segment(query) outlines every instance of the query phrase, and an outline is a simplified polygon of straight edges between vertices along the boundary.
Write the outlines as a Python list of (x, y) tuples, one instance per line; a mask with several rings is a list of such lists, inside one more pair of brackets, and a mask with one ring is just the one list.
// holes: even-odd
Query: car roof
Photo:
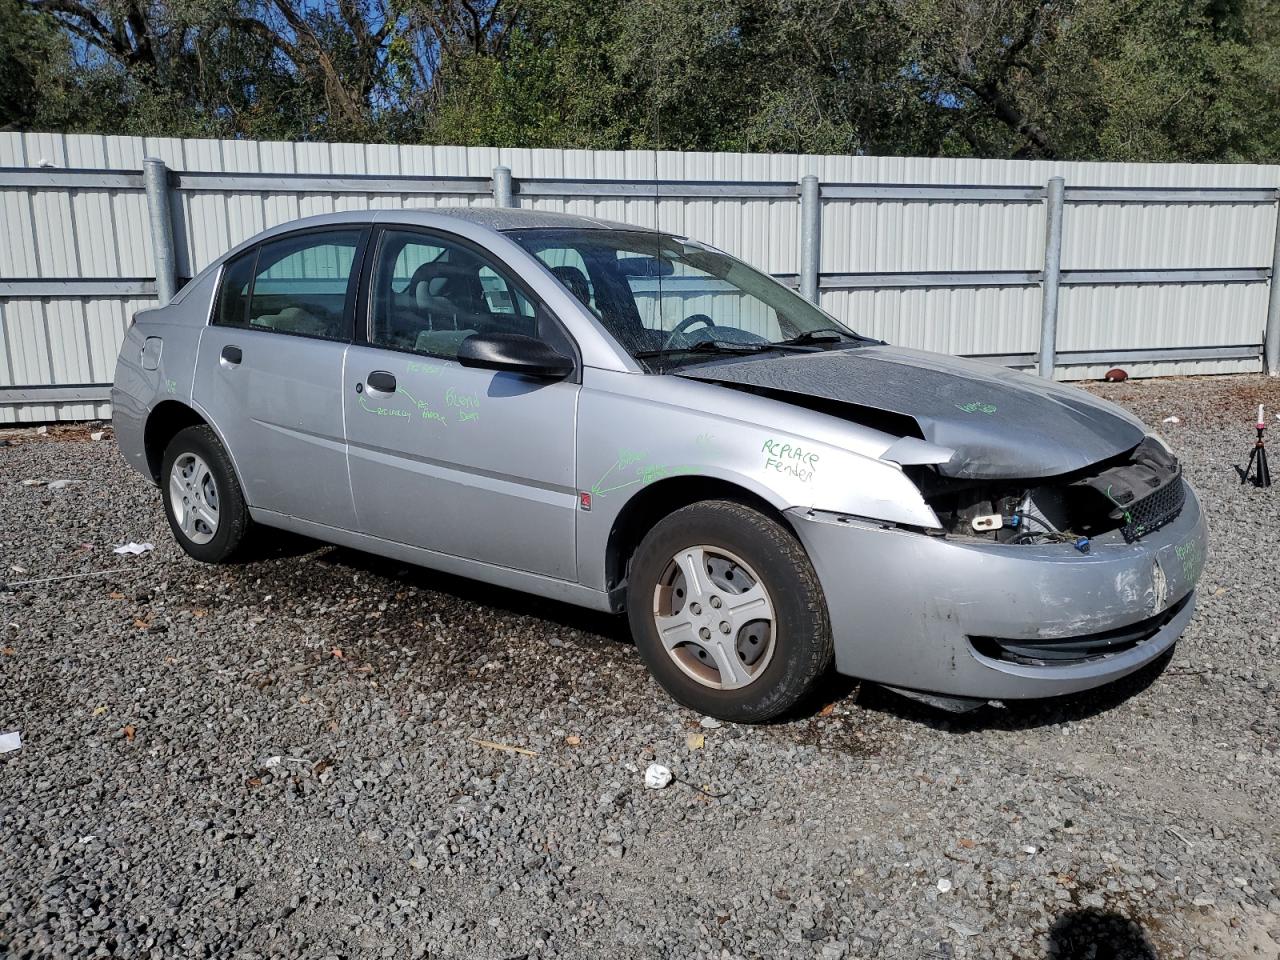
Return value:
[(429, 208), (351, 210), (307, 217), (279, 224), (252, 238), (250, 242), (257, 242), (286, 232), (323, 226), (378, 223), (415, 225), (427, 227), (447, 227), (447, 221), (468, 224), (479, 229), (500, 233), (528, 229), (580, 229), (646, 230), (653, 229), (585, 216), (545, 211), (510, 208), (442, 206)]
[[(556, 228), (597, 229), (619, 229), (628, 230), (643, 229), (636, 226), (598, 218), (572, 214), (514, 208), (480, 207), (432, 208), (431, 213), (449, 216), (498, 231)], [(394, 211), (393, 213), (412, 213), (415, 211)]]
[[(402, 224), (441, 229), (466, 224), (461, 233), (474, 235), (477, 231), (499, 234), (526, 229), (606, 229), (650, 232), (651, 228), (573, 214), (512, 208), (445, 206), (443, 207), (395, 209), (378, 208), (349, 210), (305, 217), (277, 224), (241, 242), (205, 266), (192, 281), (198, 280), (250, 246), (293, 232), (323, 227), (382, 224)], [(184, 299), (180, 290), (176, 302)]]

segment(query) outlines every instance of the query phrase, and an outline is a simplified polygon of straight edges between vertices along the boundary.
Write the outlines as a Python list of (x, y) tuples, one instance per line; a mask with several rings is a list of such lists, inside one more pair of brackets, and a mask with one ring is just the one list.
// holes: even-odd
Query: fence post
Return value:
[(1266, 373), (1272, 376), (1280, 376), (1280, 206), (1278, 206), (1277, 215), (1276, 236), (1274, 241), (1264, 345), (1264, 365)]
[(151, 231), (157, 293), (162, 306), (169, 303), (176, 291), (176, 264), (168, 171), (163, 159), (148, 156), (144, 161), (144, 183)]
[(512, 176), (510, 168), (500, 165), (493, 169), (492, 183), (494, 202), (497, 207), (508, 208), (514, 207)]
[(1043, 378), (1052, 379), (1055, 364), (1062, 240), (1064, 199), (1064, 178), (1054, 177), (1048, 180), (1046, 198), (1046, 236), (1044, 269), (1042, 279), (1041, 343), (1039, 356), (1038, 373)]
[(818, 279), (821, 255), (821, 200), (819, 180), (814, 174), (803, 176), (800, 182), (801, 220), (801, 237), (799, 291), (804, 298), (815, 304), (819, 303), (819, 284)]

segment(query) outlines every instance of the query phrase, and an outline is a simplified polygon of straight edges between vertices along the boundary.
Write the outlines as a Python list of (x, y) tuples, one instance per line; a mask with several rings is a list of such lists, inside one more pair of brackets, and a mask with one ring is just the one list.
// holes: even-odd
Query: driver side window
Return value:
[(382, 234), (372, 276), (369, 338), (372, 345), (450, 359), (455, 358), (462, 341), (476, 333), (510, 333), (539, 336), (540, 311), (497, 264), (470, 247), (441, 238), (410, 231), (386, 230)]

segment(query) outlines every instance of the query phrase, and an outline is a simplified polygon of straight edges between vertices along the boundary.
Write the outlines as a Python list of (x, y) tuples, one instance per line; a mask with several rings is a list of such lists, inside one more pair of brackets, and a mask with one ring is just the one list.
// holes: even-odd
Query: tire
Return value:
[[(757, 723), (779, 716), (800, 702), (833, 661), (833, 642), (825, 598), (814, 568), (800, 543), (781, 523), (745, 505), (728, 501), (707, 501), (673, 511), (650, 530), (633, 555), (628, 577), (628, 618), (637, 649), (658, 682), (678, 702), (701, 713), (732, 722)], [(705, 568), (708, 575), (689, 587), (699, 569)]]
[(213, 430), (204, 424), (183, 429), (172, 438), (164, 452), (160, 477), (162, 498), (168, 522), (179, 545), (194, 559), (208, 563), (221, 563), (232, 559), (243, 545), (252, 525), (244, 498), (229, 457)]

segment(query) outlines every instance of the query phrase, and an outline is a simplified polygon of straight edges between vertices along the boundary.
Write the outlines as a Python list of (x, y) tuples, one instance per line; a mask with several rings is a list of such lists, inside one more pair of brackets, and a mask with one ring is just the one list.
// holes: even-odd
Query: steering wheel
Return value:
[(685, 318), (674, 327), (664, 342), (662, 349), (665, 350), (670, 348), (677, 337), (683, 335), (688, 329), (696, 324), (702, 324), (712, 330), (718, 325), (706, 314), (698, 313)]

